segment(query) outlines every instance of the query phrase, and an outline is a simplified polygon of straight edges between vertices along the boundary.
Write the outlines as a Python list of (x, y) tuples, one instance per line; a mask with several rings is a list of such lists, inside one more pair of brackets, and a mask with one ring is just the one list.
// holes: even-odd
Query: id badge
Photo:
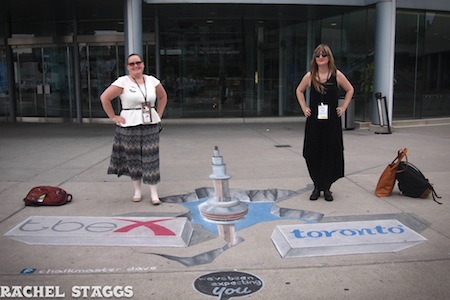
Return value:
[(321, 103), (318, 107), (318, 119), (328, 119), (328, 105), (326, 104)]
[(146, 124), (150, 124), (151, 122), (151, 117), (150, 106), (147, 104), (143, 103), (142, 105), (142, 109), (141, 109), (143, 117), (143, 123)]

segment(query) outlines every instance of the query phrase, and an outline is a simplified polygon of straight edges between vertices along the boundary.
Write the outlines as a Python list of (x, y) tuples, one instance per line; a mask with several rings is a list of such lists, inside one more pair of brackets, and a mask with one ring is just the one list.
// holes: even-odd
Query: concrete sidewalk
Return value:
[[(249, 299), (448, 299), (450, 292), (450, 186), (447, 181), (450, 176), (450, 125), (434, 125), (418, 127), (396, 128), (391, 135), (378, 135), (366, 129), (344, 131), (346, 176), (332, 186), (334, 202), (308, 201), (312, 186), (302, 154), (304, 119), (283, 122), (210, 124), (167, 122), (161, 136), (161, 169), (162, 181), (158, 188), (160, 197), (189, 194), (202, 187), (211, 187), (211, 158), (214, 146), (218, 146), (231, 176), (229, 188), (247, 190), (280, 189), (301, 192), (279, 204), (283, 207), (318, 212), (324, 215), (322, 222), (369, 219), (388, 216), (396, 216), (417, 222), (427, 242), (398, 252), (282, 259), (270, 237), (276, 225), (304, 223), (298, 220), (281, 220), (261, 223), (238, 231), (244, 241), (216, 257), (212, 262), (189, 267), (156, 254), (189, 257), (224, 247), (226, 241), (216, 236), (185, 248), (174, 248), (27, 245), (3, 235), (30, 216), (88, 216), (99, 217), (145, 215), (186, 214), (186, 207), (176, 203), (164, 203), (160, 206), (151, 206), (147, 190), (141, 203), (131, 203), (133, 189), (129, 178), (106, 175), (115, 126), (107, 124), (56, 124), (0, 123), (0, 286), (58, 286), (68, 299), (72, 299), (71, 291), (77, 286), (132, 286), (133, 299), (220, 299), (199, 292), (192, 283), (207, 273), (235, 271), (253, 274), (265, 284), (258, 292), (239, 298)], [(380, 199), (373, 194), (380, 174), (396, 155), (397, 149), (409, 148), (408, 159), (427, 176), (442, 199), (443, 205), (438, 205), (431, 199), (414, 199), (400, 195), (396, 186), (392, 196)], [(23, 198), (32, 186), (53, 185), (61, 187), (74, 195), (73, 203), (58, 207), (24, 207)], [(36, 269), (32, 274), (20, 274), (25, 269)], [(89, 292), (84, 299), (94, 298)]]

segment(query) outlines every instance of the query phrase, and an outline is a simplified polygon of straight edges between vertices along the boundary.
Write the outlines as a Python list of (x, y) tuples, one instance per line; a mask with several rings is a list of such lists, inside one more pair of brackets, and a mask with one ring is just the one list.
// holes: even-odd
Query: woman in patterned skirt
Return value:
[[(149, 184), (152, 204), (157, 205), (161, 203), (157, 191), (157, 185), (160, 181), (159, 156), (159, 132), (160, 124), (167, 102), (167, 95), (163, 86), (157, 78), (143, 73), (145, 66), (141, 57), (137, 54), (130, 54), (127, 60), (128, 75), (121, 76), (104, 91), (100, 97), (103, 108), (108, 117), (116, 123), (116, 129), (108, 174), (126, 175), (132, 179), (134, 190), (132, 201), (137, 202), (142, 200), (141, 183)], [(116, 97), (120, 97), (122, 109), (120, 115), (116, 115), (111, 103)]]

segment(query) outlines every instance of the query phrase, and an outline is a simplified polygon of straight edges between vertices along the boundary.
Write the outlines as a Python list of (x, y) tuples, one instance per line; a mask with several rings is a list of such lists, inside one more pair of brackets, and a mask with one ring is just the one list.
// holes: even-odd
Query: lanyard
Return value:
[(144, 93), (140, 87), (140, 85), (139, 85), (134, 77), (132, 77), (135, 82), (137, 85), (140, 91), (144, 98), (145, 103), (147, 104), (147, 91), (145, 79), (145, 76), (143, 76), (143, 80), (144, 84), (145, 94)]
[(326, 95), (326, 89), (324, 85), (325, 84), (328, 82), (330, 76), (330, 72), (328, 72), (326, 79), (326, 81), (322, 84), (320, 77), (320, 73), (318, 72), (317, 74), (318, 78), (321, 88), (320, 95), (321, 93), (321, 103), (323, 106), (323, 97), (325, 93)]

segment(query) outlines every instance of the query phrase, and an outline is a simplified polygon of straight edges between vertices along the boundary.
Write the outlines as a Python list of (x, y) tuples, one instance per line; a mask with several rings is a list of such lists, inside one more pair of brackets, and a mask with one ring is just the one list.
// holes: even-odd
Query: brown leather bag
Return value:
[(398, 167), (403, 158), (407, 157), (407, 148), (398, 150), (397, 156), (385, 169), (381, 175), (377, 184), (375, 192), (376, 196), (383, 197), (390, 196), (394, 187), (396, 179), (396, 175)]

